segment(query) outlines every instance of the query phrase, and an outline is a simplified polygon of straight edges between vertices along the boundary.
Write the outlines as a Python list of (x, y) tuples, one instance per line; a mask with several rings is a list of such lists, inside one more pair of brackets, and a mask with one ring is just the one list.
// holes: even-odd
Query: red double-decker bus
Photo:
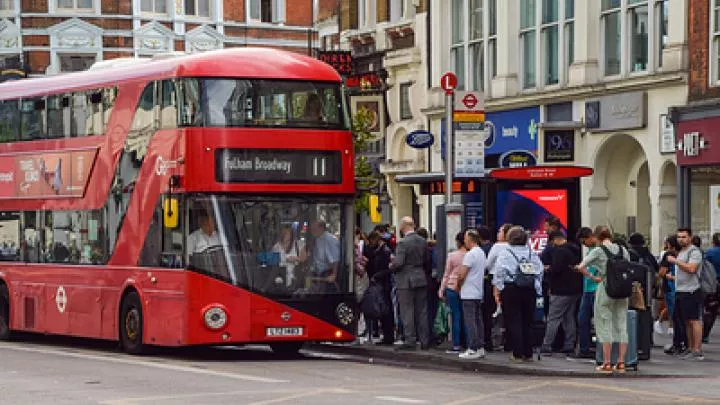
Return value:
[(300, 55), (276, 50), (243, 48), (145, 61), (54, 77), (0, 84), (0, 339), (8, 339), (12, 330), (119, 340), (126, 351), (137, 354), (149, 345), (173, 346), (266, 343), (279, 352), (295, 352), (307, 341), (352, 341), (356, 322), (351, 279), (354, 178), (352, 139), (339, 75), (325, 63)]

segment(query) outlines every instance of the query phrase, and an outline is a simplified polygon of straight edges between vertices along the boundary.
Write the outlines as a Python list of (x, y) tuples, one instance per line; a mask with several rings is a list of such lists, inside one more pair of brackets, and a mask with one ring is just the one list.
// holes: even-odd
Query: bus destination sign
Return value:
[(285, 183), (308, 184), (340, 184), (342, 179), (341, 155), (339, 151), (315, 150), (244, 149), (217, 149), (215, 155), (216, 164), (215, 169), (216, 181), (223, 183)]

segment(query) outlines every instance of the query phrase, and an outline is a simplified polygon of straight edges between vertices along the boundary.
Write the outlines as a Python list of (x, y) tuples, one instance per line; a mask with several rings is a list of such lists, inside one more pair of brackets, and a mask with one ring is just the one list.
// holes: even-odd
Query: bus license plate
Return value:
[(281, 336), (303, 336), (303, 327), (267, 327), (266, 330), (266, 336), (270, 337)]

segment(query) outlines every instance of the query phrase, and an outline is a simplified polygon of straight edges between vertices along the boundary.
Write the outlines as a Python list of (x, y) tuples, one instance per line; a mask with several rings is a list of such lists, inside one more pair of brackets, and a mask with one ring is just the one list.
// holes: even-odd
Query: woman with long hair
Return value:
[(463, 343), (461, 338), (465, 333), (461, 302), (459, 293), (460, 289), (459, 278), (459, 271), (462, 266), (463, 259), (468, 250), (467, 249), (464, 242), (464, 232), (459, 232), (455, 238), (457, 249), (449, 254), (446, 263), (446, 268), (438, 292), (438, 296), (441, 300), (445, 300), (450, 309), (452, 321), (451, 333), (452, 337), (452, 348), (446, 352), (452, 354), (459, 354), (462, 350)]
[(279, 266), (286, 268), (286, 286), (291, 288), (297, 276), (294, 271), (297, 265), (304, 262), (307, 258), (307, 255), (303, 241), (296, 240), (292, 227), (288, 225), (284, 225), (281, 229), (278, 242), (273, 247), (273, 252), (279, 253), (280, 257)]
[[(579, 265), (575, 266), (583, 275), (599, 283), (596, 293), (594, 315), (597, 337), (602, 346), (603, 363), (595, 369), (601, 373), (625, 373), (625, 358), (628, 340), (627, 325), (628, 298), (612, 298), (608, 296), (605, 287), (605, 280), (607, 275), (608, 251), (613, 255), (621, 254), (626, 260), (630, 260), (629, 251), (617, 244), (612, 242), (612, 234), (607, 226), (597, 226), (594, 232), (599, 244), (598, 248), (589, 253)], [(613, 369), (611, 362), (611, 352), (613, 343), (619, 343), (619, 348), (617, 361)], [(591, 274), (588, 270), (588, 266), (594, 266), (597, 270), (597, 275)]]

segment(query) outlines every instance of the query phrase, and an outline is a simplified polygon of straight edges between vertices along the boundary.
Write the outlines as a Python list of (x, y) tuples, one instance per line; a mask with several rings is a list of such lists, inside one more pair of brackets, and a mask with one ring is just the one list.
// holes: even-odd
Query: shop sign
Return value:
[(677, 134), (675, 146), (676, 152), (676, 157), (678, 166), (715, 166), (720, 165), (720, 153), (715, 146), (720, 145), (720, 133), (716, 130), (720, 125), (720, 121), (716, 118), (706, 118), (706, 119), (682, 121), (677, 124)]
[(601, 131), (611, 131), (625, 129), (635, 129), (645, 127), (646, 121), (646, 109), (647, 99), (644, 92), (633, 92), (607, 96), (604, 96), (594, 100), (590, 100), (585, 103), (585, 127), (590, 130)]
[(318, 51), (318, 59), (330, 65), (342, 76), (350, 76), (353, 72), (353, 58), (350, 51)]
[(696, 157), (700, 155), (700, 151), (706, 149), (706, 143), (704, 137), (698, 132), (691, 132), (689, 133), (685, 133), (681, 139), (678, 144), (678, 150), (682, 152), (683, 156), (688, 157)]
[(349, 76), (345, 81), (346, 87), (354, 89), (365, 90), (382, 90), (384, 81), (378, 72), (371, 72), (367, 73)]
[(410, 147), (418, 149), (424, 149), (430, 147), (434, 142), (434, 136), (430, 132), (422, 130), (417, 130), (408, 134), (406, 138), (406, 142)]
[(500, 168), (517, 168), (533, 166), (537, 164), (535, 156), (527, 151), (521, 150), (507, 152), (500, 157)]
[(660, 114), (659, 134), (660, 154), (671, 153), (675, 153), (676, 148), (675, 139), (675, 132), (673, 123), (669, 120), (667, 114)]
[(546, 130), (544, 137), (544, 160), (547, 162), (565, 162), (574, 160), (574, 150), (575, 146), (574, 142), (575, 134), (574, 130), (556, 131), (550, 131)]
[(592, 168), (576, 166), (535, 166), (537, 167), (495, 169), (490, 174), (490, 178), (510, 180), (545, 180), (568, 179), (590, 176), (594, 173)]

